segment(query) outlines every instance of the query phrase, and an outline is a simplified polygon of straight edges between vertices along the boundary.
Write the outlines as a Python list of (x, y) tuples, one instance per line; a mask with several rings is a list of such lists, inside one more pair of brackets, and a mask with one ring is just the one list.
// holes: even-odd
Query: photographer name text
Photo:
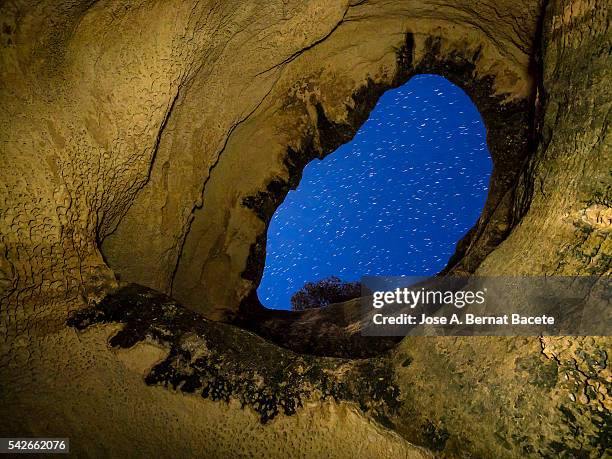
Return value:
[(465, 314), (464, 318), (456, 314), (452, 314), (450, 318), (445, 316), (429, 316), (425, 314), (417, 315), (404, 313), (392, 316), (386, 316), (380, 313), (373, 315), (372, 320), (375, 325), (501, 325), (555, 325), (555, 317), (546, 315), (534, 316), (526, 316), (518, 314), (507, 314), (496, 316), (483, 316), (472, 314)]

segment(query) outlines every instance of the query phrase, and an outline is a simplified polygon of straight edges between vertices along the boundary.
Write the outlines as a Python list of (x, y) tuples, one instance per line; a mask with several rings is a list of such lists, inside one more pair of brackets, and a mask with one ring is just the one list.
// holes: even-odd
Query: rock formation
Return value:
[(605, 337), (479, 338), (406, 338), (400, 342), (366, 343), (350, 330), (350, 306), (337, 304), (326, 311), (292, 315), (265, 311), (254, 295), (264, 267), (267, 223), (289, 189), (298, 184), (303, 166), (351, 139), (383, 92), (419, 73), (438, 73), (465, 89), (485, 119), (494, 167), (488, 199), (478, 223), (460, 242), (444, 273), (495, 275), (610, 275), (612, 264), (612, 157), (609, 152), (610, 35), (607, 3), (597, 0), (309, 1), (85, 2), (10, 0), (0, 4), (0, 136), (0, 436), (70, 436), (73, 451), (81, 456), (190, 457), (287, 456), (322, 457), (557, 457), (597, 457), (610, 452), (610, 339)]

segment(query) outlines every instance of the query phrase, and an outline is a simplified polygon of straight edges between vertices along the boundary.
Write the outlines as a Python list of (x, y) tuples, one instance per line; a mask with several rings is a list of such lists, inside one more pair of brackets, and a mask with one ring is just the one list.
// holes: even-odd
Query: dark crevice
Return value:
[(291, 62), (297, 58), (304, 53), (313, 48), (324, 41), (331, 36), (344, 21), (345, 17), (349, 10), (352, 5), (349, 5), (344, 12), (341, 19), (322, 37), (316, 40), (312, 43), (289, 56), (281, 62), (267, 69), (256, 74), (255, 77), (262, 75), (271, 71), (275, 69), (283, 66)]
[[(543, 80), (544, 27), (546, 14), (548, 6), (548, 0), (544, 0), (542, 5), (541, 12), (536, 25), (536, 31), (534, 39), (534, 48), (530, 57), (529, 70), (534, 80), (534, 88), (530, 100), (528, 147), (529, 152), (535, 152), (538, 147), (546, 149), (549, 139), (545, 139), (543, 134), (544, 118), (544, 113), (547, 97)], [(531, 155), (525, 159), (521, 174), (514, 189), (518, 190), (514, 204), (514, 225), (528, 212), (534, 191), (534, 170), (536, 165), (534, 161), (535, 156)]]
[(209, 167), (208, 174), (202, 186), (200, 202), (194, 205), (190, 213), (185, 229), (184, 234), (181, 236), (180, 247), (177, 254), (175, 264), (171, 274), (169, 285), (169, 294), (172, 295), (174, 283), (180, 264), (189, 232), (197, 211), (203, 207), (203, 198), (207, 185), (211, 178), (213, 172), (219, 163), (234, 131), (254, 114), (268, 97), (273, 90), (281, 76), (279, 75), (266, 93), (252, 109), (236, 123), (232, 125), (228, 132), (223, 145), (218, 153), (214, 163)]
[[(179, 85), (174, 96), (170, 102), (158, 129), (154, 143), (146, 179), (142, 182), (138, 182), (129, 191), (131, 191), (131, 199), (127, 202), (133, 202), (134, 197), (149, 183), (154, 164), (160, 147), (162, 136), (165, 131), (171, 116), (176, 106), (178, 100), (181, 94), (182, 85)], [(110, 216), (104, 213), (104, 209), (99, 209), (96, 214), (97, 221), (96, 228), (96, 243), (98, 247), (102, 247), (102, 242), (116, 231), (123, 218), (129, 210), (130, 205), (117, 207), (124, 209), (121, 213)]]

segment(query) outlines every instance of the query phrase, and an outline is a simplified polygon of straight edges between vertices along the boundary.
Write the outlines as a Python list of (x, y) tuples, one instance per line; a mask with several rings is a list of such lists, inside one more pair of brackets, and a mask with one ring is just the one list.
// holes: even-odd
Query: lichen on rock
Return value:
[(210, 321), (180, 305), (165, 295), (147, 288), (132, 284), (108, 296), (94, 307), (76, 312), (67, 323), (79, 330), (84, 330), (93, 325), (104, 323), (119, 323), (125, 326), (109, 340), (110, 346), (116, 348), (131, 348), (146, 339), (169, 349), (168, 356), (152, 368), (144, 381), (150, 385), (162, 385), (184, 393), (201, 395), (214, 401), (235, 399), (258, 414), (262, 423), (272, 420), (279, 414), (293, 415), (305, 402), (330, 399), (337, 403), (351, 402), (376, 419), (388, 422), (399, 405), (399, 392), (394, 380), (394, 374), (388, 358), (382, 357), (365, 360), (351, 360), (335, 358), (317, 358), (310, 355), (301, 355), (274, 345), (251, 333), (229, 325)]

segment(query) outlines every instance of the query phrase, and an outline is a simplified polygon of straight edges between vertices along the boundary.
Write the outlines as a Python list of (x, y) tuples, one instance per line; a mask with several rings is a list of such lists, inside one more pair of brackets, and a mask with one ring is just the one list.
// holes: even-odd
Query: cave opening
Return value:
[(274, 214), (268, 228), (265, 268), (257, 293), (262, 304), (271, 309), (290, 309), (292, 295), (306, 284), (334, 276), (347, 282), (356, 281), (363, 275), (435, 275), (447, 265), (457, 243), (478, 220), (486, 200), (492, 167), (483, 119), (470, 97), (460, 88), (442, 76), (431, 74), (419, 74), (401, 86), (384, 93), (366, 121), (351, 140), (323, 159), (311, 161), (305, 168), (299, 186), (290, 192)]

